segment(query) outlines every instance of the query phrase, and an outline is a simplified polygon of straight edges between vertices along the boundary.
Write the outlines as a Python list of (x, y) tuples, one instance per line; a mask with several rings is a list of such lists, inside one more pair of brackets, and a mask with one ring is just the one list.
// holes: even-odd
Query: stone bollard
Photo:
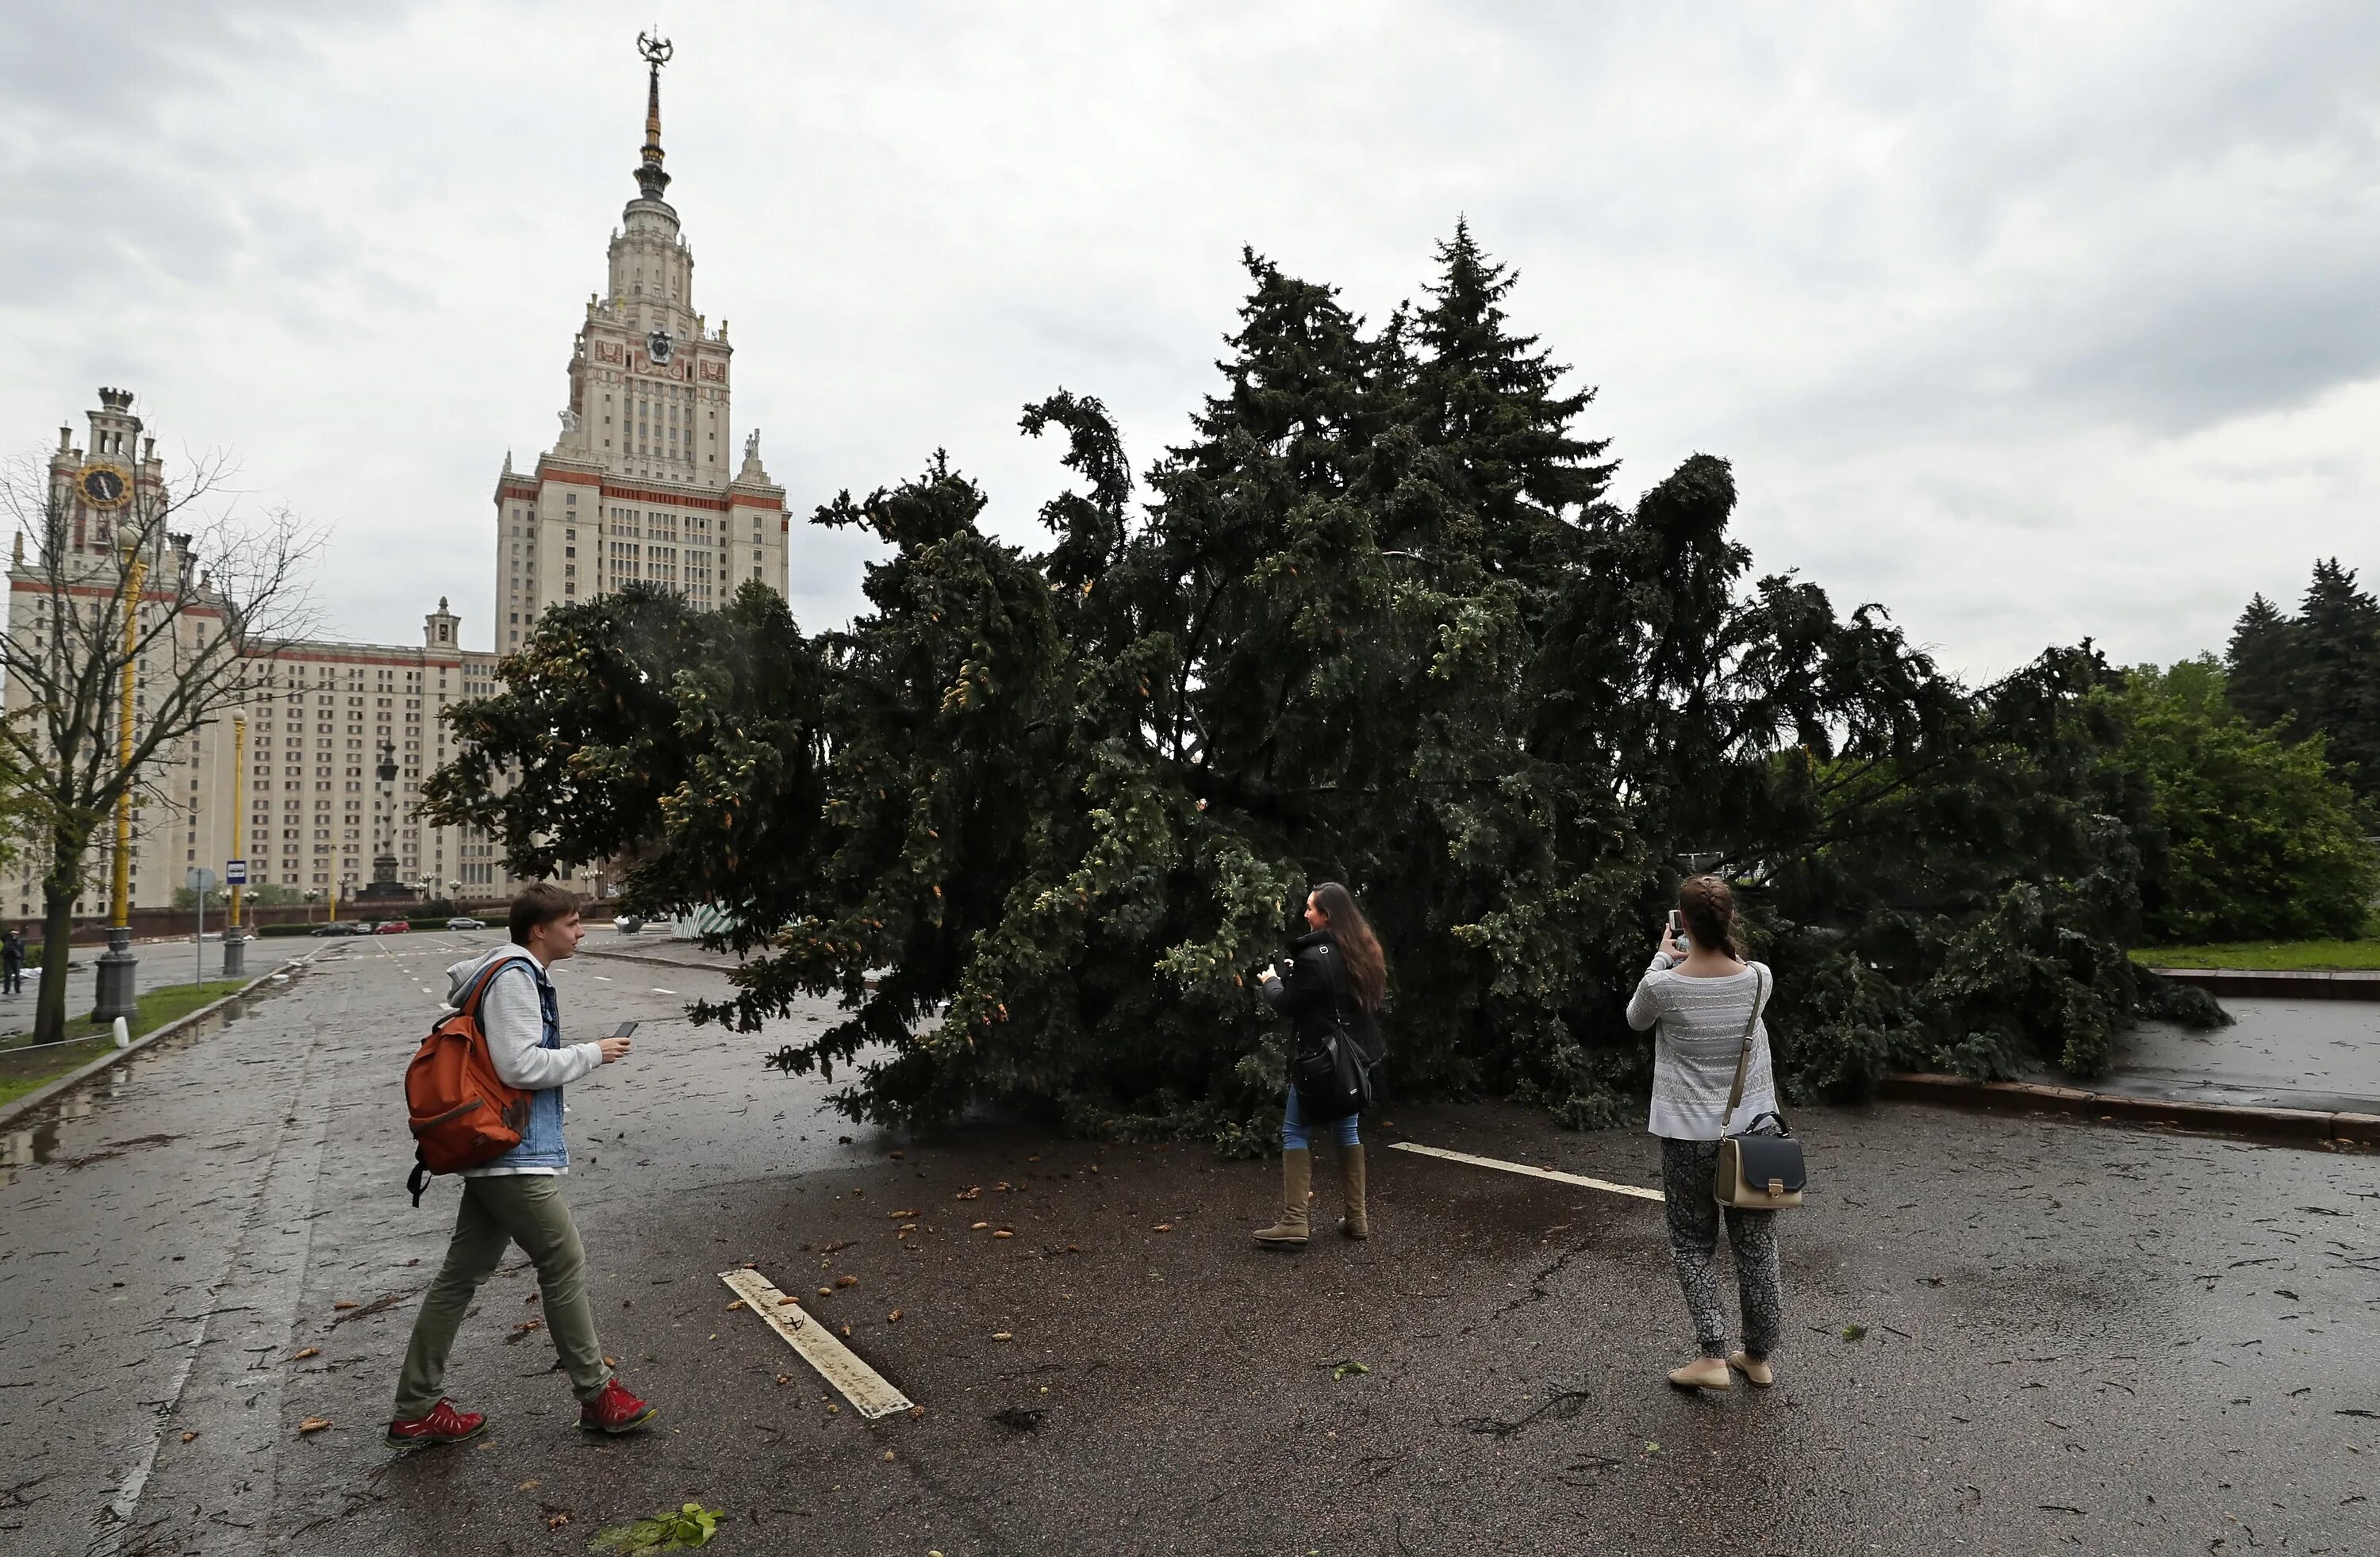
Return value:
[(243, 931), (235, 929), (226, 933), (223, 946), (222, 972), (225, 979), (244, 979), (244, 954), (247, 936)]

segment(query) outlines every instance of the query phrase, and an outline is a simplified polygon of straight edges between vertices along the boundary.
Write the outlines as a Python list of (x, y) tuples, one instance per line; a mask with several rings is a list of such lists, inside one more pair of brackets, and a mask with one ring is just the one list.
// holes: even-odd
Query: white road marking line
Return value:
[(677, 992), (668, 989), (656, 986), (651, 989), (651, 993), (668, 996), (674, 996)]
[(1665, 1201), (1661, 1191), (1577, 1175), (1405, 1141), (1390, 1142), (1390, 1148), (1477, 1166), (1498, 1169), (1527, 1177), (1576, 1185), (1657, 1202)]
[(910, 1401), (828, 1332), (824, 1322), (807, 1313), (756, 1269), (739, 1269), (719, 1273), (720, 1278), (828, 1382), (839, 1391), (863, 1418), (873, 1419), (915, 1409)]

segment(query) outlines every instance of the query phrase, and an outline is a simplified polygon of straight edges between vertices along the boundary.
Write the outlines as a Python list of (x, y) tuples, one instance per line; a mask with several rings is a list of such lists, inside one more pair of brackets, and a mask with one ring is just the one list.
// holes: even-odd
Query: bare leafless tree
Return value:
[[(162, 758), (217, 715), (250, 700), (268, 662), (261, 655), (313, 626), (308, 575), (323, 535), (281, 507), (247, 518), (227, 484), (233, 467), (218, 453), (193, 458), (176, 481), (142, 481), (101, 529), (54, 477), (45, 457), (23, 456), (0, 470), (0, 512), (18, 532), (8, 630), (0, 646), (16, 716), (0, 723), (0, 758), (22, 774), (32, 856), (42, 864), (44, 944), (34, 1040), (62, 1038), (72, 912), (93, 868), (91, 847), (104, 835), (119, 796), (164, 799), (149, 782)], [(142, 693), (128, 763), (119, 754), (118, 713), (128, 665)], [(136, 622), (128, 641), (127, 609), (137, 562), (141, 572)]]

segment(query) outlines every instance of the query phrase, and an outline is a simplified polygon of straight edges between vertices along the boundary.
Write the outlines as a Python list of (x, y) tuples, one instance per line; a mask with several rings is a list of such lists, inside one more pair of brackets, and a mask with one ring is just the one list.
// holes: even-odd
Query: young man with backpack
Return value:
[(524, 1095), (504, 1117), (519, 1119), (519, 1144), (463, 1172), (463, 1195), (445, 1261), (419, 1310), (401, 1373), (386, 1442), (401, 1450), (460, 1442), (484, 1431), (483, 1414), (456, 1410), (440, 1393), (454, 1336), (480, 1285), (495, 1271), (509, 1244), (519, 1243), (538, 1270), (543, 1322), (581, 1406), (579, 1426), (589, 1431), (621, 1433), (642, 1428), (657, 1410), (625, 1388), (604, 1360), (588, 1293), (586, 1255), (558, 1180), (570, 1161), (563, 1132), (563, 1086), (626, 1056), (631, 1044), (624, 1036), (566, 1046), (561, 1043), (558, 1002), (546, 969), (575, 954), (584, 933), (577, 902), (568, 892), (549, 883), (533, 883), (515, 897), (509, 913), (510, 945), (451, 966), (449, 1005), (476, 1018), (497, 1080)]

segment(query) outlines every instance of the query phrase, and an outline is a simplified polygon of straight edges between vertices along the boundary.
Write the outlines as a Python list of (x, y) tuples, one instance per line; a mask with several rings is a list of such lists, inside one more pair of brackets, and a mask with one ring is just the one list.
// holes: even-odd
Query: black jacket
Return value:
[(1375, 1018), (1355, 1001), (1349, 987), (1343, 960), (1331, 932), (1326, 929), (1307, 933), (1291, 943), (1293, 960), (1281, 980), (1265, 982), (1259, 986), (1268, 1003), (1291, 1020), (1297, 1052), (1324, 1049), (1335, 1024), (1342, 1021), (1367, 1063), (1378, 1063), (1384, 1047)]

